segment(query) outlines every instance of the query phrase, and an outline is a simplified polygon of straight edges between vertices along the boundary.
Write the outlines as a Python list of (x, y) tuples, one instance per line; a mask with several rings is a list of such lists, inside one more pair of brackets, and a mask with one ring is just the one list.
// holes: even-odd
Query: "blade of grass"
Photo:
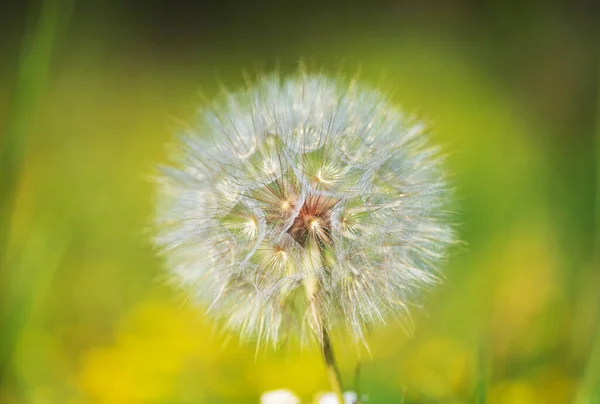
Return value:
[[(594, 404), (600, 402), (600, 300), (596, 308), (596, 326), (594, 338), (583, 380), (575, 401), (578, 404)], [(596, 167), (595, 200), (594, 255), (593, 258), (597, 269), (600, 264), (600, 56), (597, 61), (598, 65), (596, 100), (596, 120), (595, 143), (595, 163)]]
[(0, 142), (0, 268), (7, 264), (7, 253), (10, 230), (11, 216), (20, 170), (32, 124), (42, 92), (46, 85), (51, 59), (55, 43), (56, 34), (69, 17), (72, 5), (70, 0), (49, 0), (41, 2), (42, 6), (38, 19), (31, 21), (32, 26), (23, 46), (12, 96), (6, 122)]
[[(0, 357), (3, 361), (0, 370), (0, 376), (7, 375), (19, 336), (34, 312), (40, 307), (55, 274), (63, 261), (70, 242), (70, 237), (65, 222), (60, 222), (56, 219), (39, 220), (30, 236), (22, 252), (8, 291), (9, 304), (8, 313), (3, 324), (3, 331), (0, 348)], [(0, 377), (0, 385), (8, 380), (4, 377)]]
[(487, 400), (487, 365), (487, 356), (485, 353), (484, 345), (485, 344), (481, 343), (478, 350), (478, 359), (477, 357), (478, 365), (478, 378), (476, 387), (475, 398), (475, 404), (485, 404)]
[[(57, 35), (69, 18), (72, 7), (72, 0), (49, 0), (41, 2), (41, 9), (37, 18), (32, 17), (22, 49), (6, 122), (0, 138), (0, 285), (5, 290), (0, 290), (0, 381), (4, 380), (3, 375), (7, 373), (15, 338), (20, 332), (20, 326), (24, 320), (16, 321), (22, 310), (9, 299), (13, 292), (11, 278), (24, 269), (22, 265), (10, 261), (8, 252), (13, 208), (20, 172), (25, 154), (27, 143), (40, 99), (47, 82), (51, 59)], [(36, 273), (36, 277), (45, 278), (43, 273)], [(30, 292), (24, 296), (33, 296)], [(24, 303), (26, 307), (31, 303)]]

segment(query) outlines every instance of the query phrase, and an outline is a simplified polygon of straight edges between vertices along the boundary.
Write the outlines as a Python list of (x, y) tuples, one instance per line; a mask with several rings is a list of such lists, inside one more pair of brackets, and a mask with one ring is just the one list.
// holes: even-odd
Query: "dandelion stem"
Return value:
[[(314, 277), (305, 280), (304, 285), (307, 297), (310, 304), (310, 308), (313, 322), (312, 326), (316, 333), (323, 359), (325, 363), (330, 385), (340, 404), (344, 404), (343, 391), (343, 386), (340, 372), (336, 362), (328, 327), (322, 315), (318, 305), (318, 294), (320, 287), (318, 279)], [(317, 271), (323, 264), (322, 255), (317, 242), (310, 240), (306, 247), (305, 263), (308, 268)]]
[(323, 328), (321, 351), (325, 362), (330, 384), (333, 391), (336, 395), (340, 403), (344, 404), (343, 391), (343, 386), (339, 369), (337, 365), (328, 331)]
[(316, 323), (315, 326), (322, 356), (324, 360), (331, 389), (337, 397), (340, 404), (344, 404), (343, 391), (343, 385), (340, 372), (336, 362), (332, 344), (329, 332), (326, 326), (323, 322), (315, 303), (314, 296), (311, 300), (311, 307), (314, 319)]

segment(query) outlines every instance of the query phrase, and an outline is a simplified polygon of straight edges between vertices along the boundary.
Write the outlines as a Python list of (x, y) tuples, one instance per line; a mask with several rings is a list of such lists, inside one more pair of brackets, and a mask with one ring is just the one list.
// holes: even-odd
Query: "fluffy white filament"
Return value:
[(383, 322), (390, 314), (405, 317), (415, 292), (434, 283), (439, 266), (454, 238), (445, 210), (450, 194), (440, 164), (442, 160), (438, 147), (431, 146), (423, 125), (389, 104), (389, 100), (379, 92), (351, 82), (349, 86), (322, 75), (301, 75), (285, 80), (277, 76), (264, 77), (244, 91), (229, 94), (201, 113), (193, 131), (183, 134), (180, 149), (171, 166), (161, 169), (157, 215), (158, 231), (156, 242), (165, 256), (172, 279), (189, 292), (191, 297), (242, 337), (276, 344), (295, 332), (305, 336), (311, 327), (308, 298), (313, 297), (327, 327), (345, 329), (358, 341), (364, 341), (366, 331), (374, 322)]

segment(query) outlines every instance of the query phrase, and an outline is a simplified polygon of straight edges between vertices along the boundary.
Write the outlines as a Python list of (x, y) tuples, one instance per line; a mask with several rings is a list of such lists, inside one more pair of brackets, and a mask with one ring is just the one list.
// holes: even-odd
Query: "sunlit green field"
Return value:
[[(557, 12), (507, 21), (496, 19), (497, 28), (424, 9), (417, 20), (378, 10), (362, 19), (358, 10), (336, 19), (315, 13), (302, 29), (281, 27), (281, 38), (248, 35), (238, 25), (226, 39), (205, 36), (155, 43), (108, 6), (96, 15), (77, 9), (60, 23), (70, 28), (57, 33), (47, 84), (39, 87), (39, 106), (23, 113), (31, 130), (17, 172), (13, 207), (0, 224), (10, 237), (0, 272), (2, 350), (8, 359), (0, 381), (0, 403), (258, 403), (261, 392), (284, 387), (293, 390), (307, 403), (328, 385), (319, 351), (290, 345), (276, 351), (238, 342), (235, 335), (219, 333), (219, 327), (164, 282), (164, 269), (151, 244), (154, 195), (151, 179), (156, 166), (165, 162), (176, 134), (193, 121), (195, 112), (223, 90), (244, 86), (244, 72), (295, 72), (301, 58), (312, 69), (359, 78), (390, 91), (398, 105), (427, 121), (435, 140), (449, 152), (447, 166), (458, 199), (454, 205), (461, 242), (444, 270), (445, 282), (425, 294), (413, 312), (412, 324), (391, 322), (374, 330), (368, 340), (370, 350), (336, 339), (336, 349), (346, 384), (369, 397), (369, 403), (518, 403), (600, 403), (600, 352), (593, 354), (600, 300), (598, 244), (597, 157), (596, 111), (598, 80), (593, 35)], [(0, 88), (1, 147), (9, 147), (10, 123), (20, 65), (16, 49), (24, 49), (24, 27), (14, 25), (12, 38), (4, 40)], [(355, 366), (360, 359), (360, 377), (355, 381)]]

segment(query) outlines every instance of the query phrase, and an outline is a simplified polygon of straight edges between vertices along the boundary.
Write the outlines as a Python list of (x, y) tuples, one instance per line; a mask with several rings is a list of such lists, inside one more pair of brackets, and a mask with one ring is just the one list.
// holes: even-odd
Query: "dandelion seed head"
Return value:
[(446, 212), (451, 195), (442, 165), (444, 159), (438, 147), (432, 145), (424, 125), (392, 105), (386, 95), (352, 81), (349, 85), (325, 76), (300, 73), (295, 77), (285, 79), (274, 75), (261, 78), (245, 90), (229, 93), (200, 113), (193, 129), (181, 136), (180, 151), (158, 177), (157, 230), (155, 241), (163, 254), (172, 279), (213, 315), (244, 338), (275, 344), (296, 333), (303, 335), (310, 326), (309, 304), (316, 304), (328, 327), (344, 329), (357, 341), (363, 342), (368, 329), (394, 315), (404, 319), (418, 291), (433, 285), (455, 237)]

